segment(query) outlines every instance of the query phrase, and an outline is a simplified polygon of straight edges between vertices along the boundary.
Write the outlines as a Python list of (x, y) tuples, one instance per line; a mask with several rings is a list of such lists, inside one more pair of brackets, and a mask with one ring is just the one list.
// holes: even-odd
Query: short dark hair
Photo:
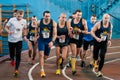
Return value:
[(13, 13), (17, 13), (18, 10), (16, 8), (14, 11), (13, 9)]
[(96, 15), (94, 14), (91, 15), (94, 17), (96, 17)]
[(45, 13), (50, 13), (50, 11), (44, 11), (43, 14), (44, 17), (45, 15)]
[(72, 19), (74, 17), (70, 16), (69, 15), (69, 19)]
[(72, 15), (73, 15), (77, 13), (73, 12)]
[(35, 18), (36, 16), (35, 15), (31, 16)]
[(77, 10), (76, 9), (75, 14), (78, 12), (83, 12), (81, 10)]
[(22, 14), (23, 16), (24, 12), (23, 10), (17, 10), (17, 14), (18, 12), (21, 16)]

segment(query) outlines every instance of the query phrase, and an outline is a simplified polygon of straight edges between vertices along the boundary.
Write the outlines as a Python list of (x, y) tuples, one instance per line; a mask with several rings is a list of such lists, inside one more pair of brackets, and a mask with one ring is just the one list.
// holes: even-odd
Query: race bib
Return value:
[(103, 41), (105, 41), (107, 37), (108, 36), (103, 36), (102, 34), (101, 39)]
[(107, 39), (108, 32), (106, 31), (104, 31), (101, 35), (101, 40), (104, 41)]
[(43, 38), (49, 38), (50, 37), (50, 33), (48, 32), (42, 31)]
[(73, 38), (78, 40), (79, 38), (79, 34), (75, 34), (74, 33)]
[(30, 36), (30, 40), (33, 41), (34, 41), (34, 36)]
[(13, 34), (15, 38), (20, 38), (21, 36), (21, 30), (18, 28), (17, 27), (14, 31), (14, 34)]
[(18, 28), (16, 29), (15, 29), (14, 33), (19, 33), (20, 31), (20, 29)]
[(65, 41), (65, 38), (59, 38), (59, 42), (62, 43), (66, 42)]

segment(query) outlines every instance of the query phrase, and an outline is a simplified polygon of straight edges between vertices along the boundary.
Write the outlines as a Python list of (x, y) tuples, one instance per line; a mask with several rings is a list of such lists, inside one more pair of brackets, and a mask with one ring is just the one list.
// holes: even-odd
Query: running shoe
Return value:
[(40, 74), (41, 77), (45, 77), (46, 75), (44, 71), (41, 71)]
[(19, 73), (18, 70), (15, 70), (14, 76), (17, 77)]
[(73, 72), (72, 70), (72, 75), (75, 75), (76, 74), (76, 70), (74, 70)]
[(56, 71), (56, 75), (60, 75), (60, 69), (57, 69)]
[(103, 75), (99, 70), (96, 74), (97, 77), (102, 77)]

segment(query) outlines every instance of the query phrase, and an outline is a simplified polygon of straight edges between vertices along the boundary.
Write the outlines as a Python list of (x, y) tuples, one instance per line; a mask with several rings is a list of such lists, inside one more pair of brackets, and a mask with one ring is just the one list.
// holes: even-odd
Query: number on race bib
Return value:
[(49, 38), (50, 34), (51, 33), (43, 31), (42, 34), (43, 34), (43, 38)]
[(78, 40), (79, 38), (79, 34), (75, 34), (74, 33), (73, 38)]
[(101, 39), (103, 41), (105, 41), (107, 37), (108, 36), (103, 36), (102, 34)]
[(30, 36), (30, 40), (33, 41), (34, 41), (34, 36)]
[(66, 42), (65, 41), (65, 38), (59, 38), (59, 42), (62, 43)]

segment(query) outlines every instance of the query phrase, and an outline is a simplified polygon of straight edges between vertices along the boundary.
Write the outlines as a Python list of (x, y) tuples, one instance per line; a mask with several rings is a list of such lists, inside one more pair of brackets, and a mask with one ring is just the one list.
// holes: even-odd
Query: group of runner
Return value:
[(68, 59), (69, 67), (70, 65), (72, 70), (72, 74), (73, 76), (77, 72), (76, 67), (76, 58), (80, 55), (81, 60), (80, 65), (83, 69), (86, 65), (86, 55), (90, 45), (90, 53), (89, 53), (91, 57), (89, 65), (96, 71), (96, 75), (99, 77), (103, 76), (102, 71), (101, 73), (104, 64), (105, 56), (107, 50), (107, 46), (110, 46), (111, 44), (112, 29), (112, 25), (110, 22), (110, 15), (106, 13), (107, 14), (104, 14), (101, 20), (97, 21), (97, 17), (95, 15), (91, 15), (90, 20), (86, 21), (82, 16), (82, 12), (81, 10), (77, 10), (73, 13), (72, 17), (71, 15), (67, 21), (67, 16), (65, 13), (61, 13), (58, 19), (58, 20), (57, 24), (52, 18), (51, 20), (51, 15), (50, 11), (45, 11), (43, 12), (43, 16), (44, 17), (39, 20), (37, 20), (37, 16), (33, 16), (32, 15), (31, 20), (28, 25), (25, 19), (23, 19), (24, 14), (24, 10), (18, 10), (15, 12), (17, 16), (13, 16), (15, 17), (9, 19), (5, 26), (5, 29), (8, 33), (8, 40), (10, 53), (11, 63), (12, 66), (15, 66), (15, 71), (14, 75), (17, 76), (19, 73), (19, 67), (21, 59), (22, 43), (22, 38), (24, 35), (24, 40), (27, 42), (28, 46), (28, 51), (29, 63), (34, 64), (35, 64), (35, 59), (38, 48), (39, 57), (40, 71), (40, 76), (45, 78), (46, 74), (44, 68), (44, 62), (48, 57), (50, 55), (50, 51), (52, 46), (55, 46), (56, 52), (56, 74), (59, 75), (61, 74), (61, 69), (63, 69), (64, 65), (64, 61)]

